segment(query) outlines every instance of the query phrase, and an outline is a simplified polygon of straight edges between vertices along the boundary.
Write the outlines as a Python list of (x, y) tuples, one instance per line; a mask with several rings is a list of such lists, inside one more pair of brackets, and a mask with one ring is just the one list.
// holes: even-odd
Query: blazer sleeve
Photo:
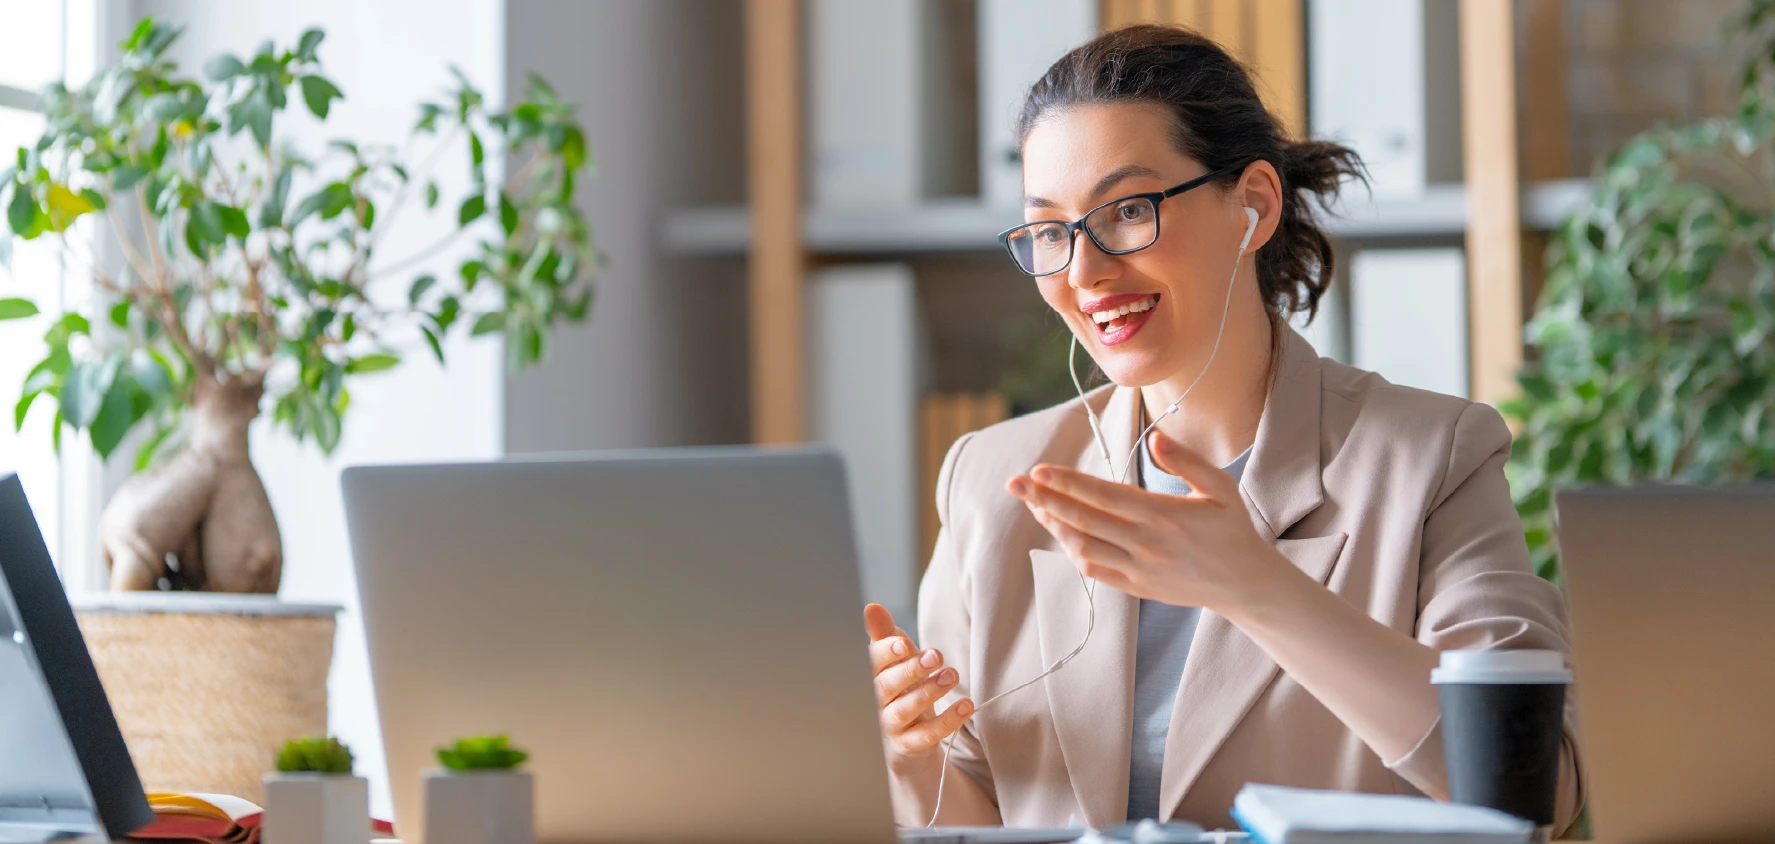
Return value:
[[(972, 615), (973, 582), (962, 552), (964, 528), (951, 519), (950, 495), (961, 456), (972, 438), (972, 433), (960, 437), (947, 453), (937, 477), (936, 505), (940, 526), (934, 552), (922, 580), (918, 604), (918, 622), (921, 646), (938, 648), (948, 665), (955, 668), (959, 677), (957, 685), (937, 704), (940, 712), (967, 695), (973, 683), (972, 636)], [(996, 807), (998, 801), (992, 774), (971, 719), (955, 735), (949, 762), (976, 782)]]
[[(1563, 595), (1557, 587), (1533, 573), (1523, 533), (1503, 469), (1511, 447), (1511, 435), (1495, 408), (1476, 402), (1466, 407), (1456, 421), (1443, 482), (1430, 499), (1422, 532), (1416, 639), (1435, 649), (1551, 649), (1570, 655), (1569, 625)], [(1555, 831), (1563, 830), (1574, 822), (1585, 800), (1574, 696), (1568, 688)], [(1413, 750), (1387, 766), (1424, 793), (1448, 795), (1440, 721), (1436, 723)]]

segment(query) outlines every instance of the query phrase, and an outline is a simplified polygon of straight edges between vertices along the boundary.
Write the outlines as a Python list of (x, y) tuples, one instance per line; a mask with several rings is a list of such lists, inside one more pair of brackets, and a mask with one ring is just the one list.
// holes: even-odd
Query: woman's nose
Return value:
[(1072, 260), (1066, 271), (1069, 285), (1077, 290), (1089, 290), (1120, 275), (1121, 265), (1119, 259), (1102, 251), (1083, 230), (1076, 232)]

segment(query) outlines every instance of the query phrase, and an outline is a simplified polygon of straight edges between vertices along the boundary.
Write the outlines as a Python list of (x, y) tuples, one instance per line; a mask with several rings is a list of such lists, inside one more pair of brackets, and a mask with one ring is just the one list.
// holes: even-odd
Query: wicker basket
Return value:
[(262, 775), (271, 769), (276, 750), (289, 738), (327, 732), (327, 675), (331, 664), (337, 606), (288, 604), (272, 597), (179, 593), (121, 593), (93, 596), (75, 603), (79, 624), (144, 786), (150, 791), (210, 792), (236, 795), (259, 804), (263, 798)]

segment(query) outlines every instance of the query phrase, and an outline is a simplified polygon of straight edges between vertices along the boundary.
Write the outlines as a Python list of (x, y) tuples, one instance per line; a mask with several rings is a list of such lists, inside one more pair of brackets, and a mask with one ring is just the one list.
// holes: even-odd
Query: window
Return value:
[[(85, 286), (66, 272), (58, 245), (48, 240), (15, 243), (10, 267), (0, 267), (0, 297), (27, 295), (46, 313), (31, 319), (0, 323), (0, 473), (17, 471), (50, 549), (71, 588), (92, 588), (99, 584), (92, 536), (97, 517), (92, 494), (98, 487), (98, 461), (79, 438), (67, 438), (59, 459), (51, 447), (53, 413), (48, 403), (29, 414), (21, 431), (14, 431), (14, 410), (26, 375), (43, 353), (42, 335), (54, 313), (84, 296)], [(16, 148), (34, 143), (45, 127), (37, 93), (52, 81), (65, 80), (71, 86), (83, 85), (93, 72), (98, 41), (97, 0), (38, 0), (7, 5), (5, 48), (0, 50), (0, 156), (9, 167)], [(67, 566), (70, 560), (83, 560), (82, 566)]]

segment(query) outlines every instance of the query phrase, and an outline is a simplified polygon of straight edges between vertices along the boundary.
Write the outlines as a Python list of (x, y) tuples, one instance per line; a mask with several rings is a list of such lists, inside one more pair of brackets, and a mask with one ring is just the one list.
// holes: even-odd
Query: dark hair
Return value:
[[(1308, 205), (1309, 197), (1327, 209), (1346, 178), (1366, 181), (1366, 174), (1357, 152), (1330, 142), (1289, 140), (1276, 118), (1263, 105), (1245, 67), (1211, 39), (1185, 27), (1142, 24), (1105, 32), (1056, 61), (1029, 91), (1016, 126), (1019, 147), (1037, 122), (1050, 111), (1085, 104), (1144, 103), (1163, 107), (1172, 115), (1176, 147), (1211, 171), (1267, 160), (1280, 175), (1282, 207), (1276, 235), (1256, 255), (1257, 277), (1262, 298), (1273, 321), (1304, 310), (1311, 318), (1333, 277), (1335, 262), (1330, 240), (1318, 226)], [(1229, 184), (1240, 178), (1237, 170), (1220, 180)]]

